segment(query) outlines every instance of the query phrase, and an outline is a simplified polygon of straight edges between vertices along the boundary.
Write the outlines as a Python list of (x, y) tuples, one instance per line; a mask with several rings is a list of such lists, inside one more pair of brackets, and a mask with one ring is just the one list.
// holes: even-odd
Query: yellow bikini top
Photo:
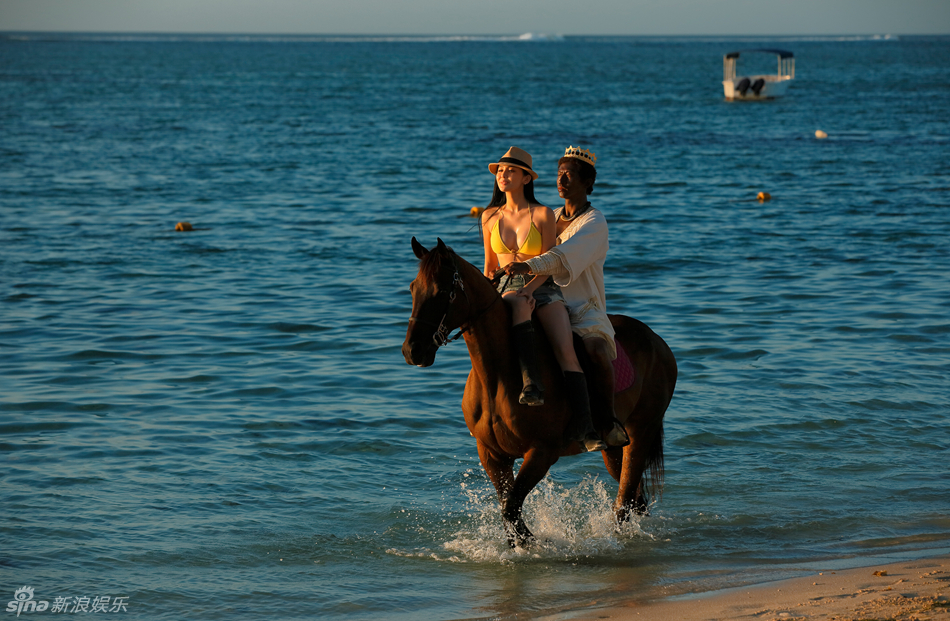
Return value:
[(542, 246), (542, 237), (540, 232), (531, 219), (529, 230), (527, 235), (520, 247), (516, 250), (510, 250), (501, 238), (499, 228), (500, 218), (494, 225), (490, 234), (490, 242), (492, 250), (497, 254), (515, 254), (527, 257), (533, 257), (541, 254)]

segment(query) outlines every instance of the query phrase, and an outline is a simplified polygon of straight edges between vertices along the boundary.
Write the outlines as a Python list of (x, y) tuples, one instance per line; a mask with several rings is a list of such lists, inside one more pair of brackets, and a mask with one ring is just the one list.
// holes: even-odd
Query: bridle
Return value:
[(446, 308), (441, 320), (438, 324), (415, 316), (410, 316), (409, 321), (435, 326), (436, 329), (432, 336), (433, 341), (436, 347), (441, 347), (458, 339), (474, 325), (501, 297), (497, 296), (490, 304), (480, 311), (476, 313), (474, 318), (469, 320), (465, 326), (460, 326), (459, 332), (449, 338), (450, 329), (445, 323), (453, 303), (457, 297), (457, 291), (461, 291), (465, 295), (466, 301), (470, 305), (470, 300), (459, 272), (457, 261), (453, 255), (452, 260), (454, 271), (452, 278), (452, 288), (449, 294)]

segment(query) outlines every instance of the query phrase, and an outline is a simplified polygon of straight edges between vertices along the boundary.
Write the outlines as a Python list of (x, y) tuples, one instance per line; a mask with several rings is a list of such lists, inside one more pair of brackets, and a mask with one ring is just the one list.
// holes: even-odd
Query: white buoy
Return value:
[(828, 137), (827, 133), (821, 130), (816, 130), (815, 133), (815, 137), (819, 139), (824, 139)]

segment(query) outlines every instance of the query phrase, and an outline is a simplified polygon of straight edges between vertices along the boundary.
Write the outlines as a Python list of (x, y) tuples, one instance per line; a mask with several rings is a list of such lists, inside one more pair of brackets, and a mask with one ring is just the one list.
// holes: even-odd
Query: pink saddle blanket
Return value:
[(636, 378), (635, 370), (629, 357), (619, 342), (615, 338), (615, 342), (617, 353), (617, 357), (613, 360), (613, 364), (615, 379), (615, 393), (621, 392), (632, 386)]

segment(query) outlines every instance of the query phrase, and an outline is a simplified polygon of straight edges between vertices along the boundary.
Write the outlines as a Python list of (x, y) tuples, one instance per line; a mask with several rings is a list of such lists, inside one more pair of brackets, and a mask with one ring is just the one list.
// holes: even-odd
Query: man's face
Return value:
[(572, 202), (586, 202), (587, 194), (587, 182), (581, 177), (579, 164), (573, 160), (569, 160), (559, 165), (557, 177), (557, 187), (559, 195), (562, 199), (569, 200)]

